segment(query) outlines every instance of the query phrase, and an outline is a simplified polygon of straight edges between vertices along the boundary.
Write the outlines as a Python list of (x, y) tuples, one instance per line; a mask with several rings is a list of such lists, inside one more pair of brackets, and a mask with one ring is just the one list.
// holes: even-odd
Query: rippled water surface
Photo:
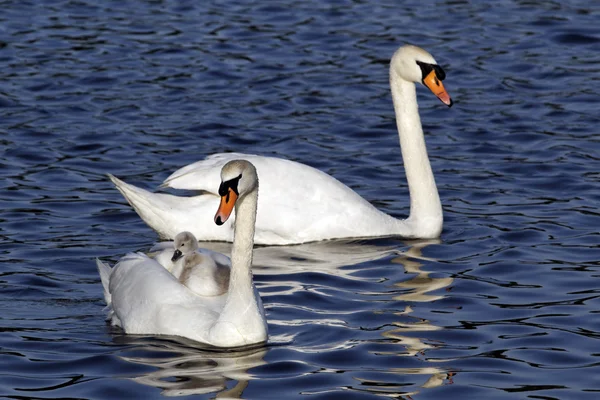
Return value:
[[(0, 17), (0, 140), (1, 147), (0, 236), (0, 398), (151, 398), (195, 394), (199, 397), (349, 399), (389, 397), (403, 399), (600, 399), (599, 162), (600, 6), (592, 1), (440, 1), (428, 4), (416, 1), (206, 1), (57, 1), (2, 2)], [(407, 216), (409, 203), (388, 83), (388, 62), (395, 49), (406, 41), (427, 48), (447, 71), (446, 85), (456, 104), (449, 110), (423, 88), (418, 94), (429, 154), (445, 211), (445, 228), (439, 241), (368, 240), (257, 248), (254, 274), (267, 311), (270, 339), (267, 346), (235, 352), (213, 351), (185, 339), (127, 336), (104, 323), (104, 302), (94, 257), (115, 263), (127, 251), (146, 250), (160, 238), (141, 221), (105, 176), (108, 172), (152, 190), (175, 169), (215, 152), (237, 151), (280, 156), (312, 165), (340, 179), (384, 211), (398, 217)], [(211, 244), (227, 252), (227, 244)]]

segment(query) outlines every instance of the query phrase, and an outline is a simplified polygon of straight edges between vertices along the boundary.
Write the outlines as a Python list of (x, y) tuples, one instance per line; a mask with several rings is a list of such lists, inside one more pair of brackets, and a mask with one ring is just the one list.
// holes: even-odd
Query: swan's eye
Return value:
[(420, 67), (422, 74), (422, 78), (424, 78), (429, 75), (429, 74), (433, 69), (432, 65), (430, 64), (418, 61), (416, 61), (417, 65)]
[(420, 68), (422, 73), (422, 77), (424, 78), (429, 75), (431, 71), (435, 71), (436, 78), (442, 81), (444, 80), (446, 75), (444, 69), (443, 71), (442, 67), (436, 64), (431, 64), (418, 61), (416, 61), (417, 64)]
[(227, 196), (230, 188), (236, 195), (239, 195), (238, 188), (239, 179), (240, 180), (242, 176), (241, 173), (238, 177), (225, 181), (220, 184), (219, 190), (218, 192), (220, 196)]
[(436, 73), (437, 78), (441, 81), (443, 81), (445, 78), (445, 72), (440, 65), (433, 65), (432, 66)]

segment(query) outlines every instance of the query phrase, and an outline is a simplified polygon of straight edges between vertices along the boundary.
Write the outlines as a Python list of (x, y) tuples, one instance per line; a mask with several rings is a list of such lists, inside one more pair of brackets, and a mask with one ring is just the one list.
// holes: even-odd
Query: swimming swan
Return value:
[(99, 270), (109, 311), (108, 317), (114, 325), (120, 326), (129, 334), (177, 335), (219, 347), (235, 347), (267, 341), (267, 324), (261, 299), (253, 283), (251, 270), (258, 194), (258, 178), (255, 167), (246, 160), (233, 160), (224, 165), (221, 174), (221, 183), (218, 191), (221, 201), (214, 219), (217, 225), (223, 225), (228, 219), (234, 208), (237, 216), (232, 247), (231, 272), (228, 291), (220, 296), (199, 296), (180, 283), (175, 277), (155, 260), (141, 253), (131, 253), (122, 258), (113, 269), (97, 259)]
[(415, 83), (423, 83), (449, 108), (453, 103), (442, 83), (446, 74), (427, 51), (415, 46), (405, 44), (396, 51), (390, 63), (390, 82), (404, 166), (410, 194), (410, 216), (404, 220), (395, 218), (380, 211), (340, 181), (315, 168), (280, 158), (233, 153), (216, 154), (179, 169), (165, 180), (163, 187), (201, 191), (201, 196), (181, 197), (159, 193), (153, 193), (126, 183), (111, 175), (110, 179), (144, 221), (163, 237), (172, 238), (181, 231), (191, 231), (200, 240), (232, 241), (233, 237), (233, 217), (226, 225), (227, 229), (219, 229), (206, 223), (218, 201), (216, 190), (221, 167), (232, 159), (245, 159), (255, 165), (261, 182), (261, 195), (256, 224), (255, 243), (266, 245), (284, 245), (338, 238), (397, 236), (408, 238), (438, 238), (442, 230), (443, 213), (436, 185), (428, 157), (417, 104)]

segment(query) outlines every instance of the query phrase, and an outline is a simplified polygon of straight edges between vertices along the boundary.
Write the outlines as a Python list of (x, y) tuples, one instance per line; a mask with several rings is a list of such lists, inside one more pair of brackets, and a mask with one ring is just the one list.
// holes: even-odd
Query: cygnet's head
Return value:
[(190, 232), (185, 231), (176, 235), (174, 240), (174, 244), (175, 250), (171, 259), (172, 263), (176, 261), (184, 255), (198, 249), (198, 242), (194, 235)]
[(232, 160), (223, 166), (221, 173), (221, 183), (219, 189), (219, 194), (221, 197), (221, 202), (218, 210), (215, 216), (215, 224), (222, 225), (229, 217), (238, 199), (257, 188), (258, 182), (258, 177), (255, 167), (249, 162), (245, 160)]
[(441, 66), (439, 66), (433, 56), (423, 49), (413, 45), (404, 45), (397, 50), (392, 58), (390, 66), (390, 74), (406, 81), (417, 83), (421, 83), (428, 87), (443, 103), (450, 107), (453, 103), (442, 83), (446, 76), (445, 72)]

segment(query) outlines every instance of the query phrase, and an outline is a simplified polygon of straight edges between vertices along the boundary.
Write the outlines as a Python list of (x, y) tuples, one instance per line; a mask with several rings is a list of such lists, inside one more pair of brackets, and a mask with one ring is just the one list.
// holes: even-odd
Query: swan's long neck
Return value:
[(232, 268), (230, 278), (229, 293), (242, 296), (254, 296), (252, 274), (251, 268), (253, 259), (253, 251), (255, 227), (257, 209), (258, 191), (256, 188), (239, 199), (236, 205), (235, 213), (236, 215), (234, 237), (231, 256)]
[(418, 110), (415, 84), (401, 78), (392, 68), (390, 74), (390, 81), (400, 143), (405, 170), (410, 196), (410, 214), (407, 222), (411, 224), (415, 236), (424, 237), (438, 237), (442, 229), (443, 217), (441, 203), (427, 153), (423, 132)]
[(266, 332), (266, 326), (262, 317), (262, 304), (260, 298), (255, 293), (251, 269), (253, 257), (253, 250), (258, 194), (258, 189), (256, 188), (238, 199), (235, 210), (236, 217), (234, 237), (231, 256), (231, 271), (227, 299), (219, 319), (220, 322), (225, 323), (221, 335), (233, 335), (232, 337), (240, 335), (244, 338), (244, 342), (250, 343), (255, 341), (255, 336)]

